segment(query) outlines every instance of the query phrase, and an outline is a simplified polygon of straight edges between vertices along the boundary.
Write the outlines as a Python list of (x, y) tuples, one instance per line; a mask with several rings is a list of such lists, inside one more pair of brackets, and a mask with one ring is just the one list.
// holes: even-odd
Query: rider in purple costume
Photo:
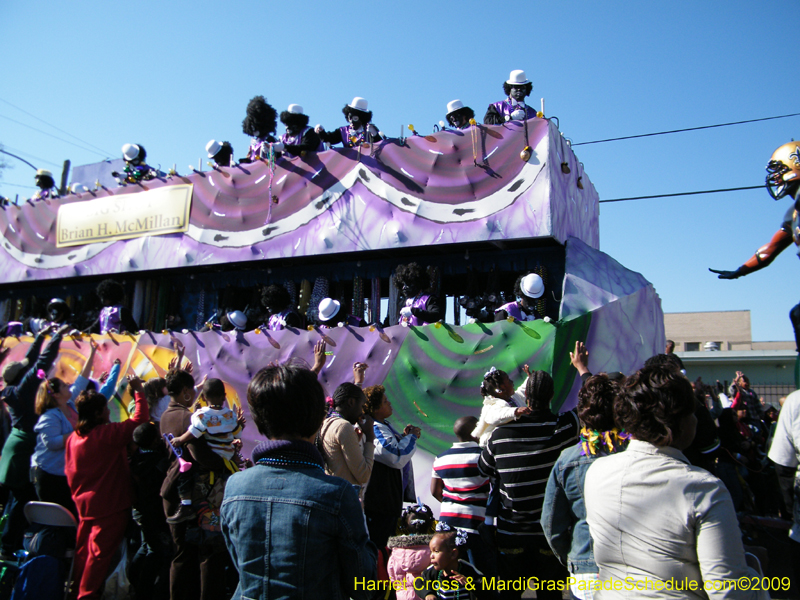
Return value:
[(384, 139), (378, 130), (372, 122), (372, 112), (368, 110), (368, 103), (366, 99), (357, 96), (341, 110), (349, 124), (327, 133), (319, 124), (314, 130), (319, 134), (322, 141), (332, 145), (340, 143), (345, 147), (354, 147), (366, 143), (373, 143)]
[(247, 157), (239, 161), (243, 163), (250, 163), (267, 157), (269, 153), (269, 146), (276, 141), (274, 134), (276, 130), (277, 112), (266, 100), (263, 96), (259, 95), (249, 101), (246, 111), (246, 116), (242, 123), (243, 133), (252, 137)]
[(122, 285), (113, 280), (109, 279), (101, 282), (98, 286), (96, 292), (103, 306), (97, 319), (90, 329), (93, 333), (105, 334), (110, 331), (134, 333), (138, 331), (138, 326), (133, 317), (131, 312), (127, 307), (122, 305), (125, 293)]
[(53, 199), (60, 197), (56, 189), (54, 179), (52, 174), (49, 170), (43, 169), (38, 169), (35, 176), (35, 183), (39, 190), (32, 198), (32, 200), (37, 201)]
[(284, 329), (288, 327), (298, 328), (302, 326), (302, 321), (297, 312), (293, 310), (291, 296), (284, 286), (274, 284), (265, 288), (262, 293), (262, 303), (266, 310), (269, 316), (266, 326), (269, 331), (276, 331)]
[(545, 290), (544, 283), (541, 277), (534, 273), (530, 273), (519, 277), (515, 283), (514, 290), (518, 300), (503, 305), (495, 310), (495, 321), (500, 321), (512, 317), (517, 320), (524, 321), (532, 321), (537, 319), (544, 318), (544, 314), (539, 314), (535, 307), (535, 300), (542, 297)]
[(532, 93), (532, 83), (527, 79), (524, 70), (515, 70), (510, 73), (510, 77), (503, 85), (504, 93), (508, 96), (503, 100), (490, 104), (484, 117), (484, 124), (496, 125), (513, 120), (533, 119), (537, 116), (536, 110), (526, 104), (525, 99)]
[(324, 150), (322, 142), (314, 129), (308, 126), (309, 117), (303, 113), (302, 105), (290, 104), (287, 109), (280, 114), (280, 120), (286, 127), (286, 132), (281, 137), (280, 142), (276, 143), (273, 147), (276, 152), (284, 152), (292, 156), (304, 156), (306, 152), (318, 152)]
[(400, 311), (399, 323), (405, 322), (411, 325), (419, 326), (440, 321), (443, 317), (437, 297), (428, 293), (429, 282), (425, 273), (417, 263), (410, 263), (406, 265), (399, 265), (394, 275), (394, 283), (406, 300)]

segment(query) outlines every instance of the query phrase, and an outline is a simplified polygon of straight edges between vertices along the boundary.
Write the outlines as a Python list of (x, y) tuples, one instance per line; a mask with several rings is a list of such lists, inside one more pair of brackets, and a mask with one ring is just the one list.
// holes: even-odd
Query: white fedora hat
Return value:
[(368, 101), (361, 97), (354, 97), (350, 104), (348, 106), (351, 108), (364, 112), (368, 112)]
[(134, 144), (126, 144), (122, 146), (122, 152), (123, 156), (126, 161), (130, 161), (134, 160), (138, 157), (140, 153), (140, 149), (138, 145)]
[(208, 142), (206, 146), (206, 150), (208, 154), (208, 158), (212, 158), (219, 152), (222, 147), (221, 143), (217, 141), (212, 139), (212, 140)]
[(506, 82), (507, 84), (518, 85), (523, 85), (531, 82), (527, 78), (524, 70), (512, 70), (509, 78)]
[(460, 99), (456, 99), (447, 103), (447, 115), (451, 114), (457, 110), (464, 108), (464, 104)]
[(304, 114), (303, 108), (301, 105), (297, 104), (290, 104), (287, 109), (287, 112), (291, 114)]
[(544, 292), (544, 283), (542, 279), (539, 275), (531, 273), (524, 277), (520, 283), (520, 287), (523, 294), (528, 297), (536, 299), (542, 296)]
[(244, 330), (247, 325), (247, 317), (242, 311), (236, 310), (227, 314), (228, 319), (234, 326), (237, 330)]
[(330, 298), (325, 298), (320, 303), (318, 308), (320, 320), (327, 321), (333, 318), (338, 312), (340, 308), (340, 302)]
[(49, 177), (53, 180), (53, 176), (51, 171), (44, 169), (38, 169), (36, 173), (35, 177)]

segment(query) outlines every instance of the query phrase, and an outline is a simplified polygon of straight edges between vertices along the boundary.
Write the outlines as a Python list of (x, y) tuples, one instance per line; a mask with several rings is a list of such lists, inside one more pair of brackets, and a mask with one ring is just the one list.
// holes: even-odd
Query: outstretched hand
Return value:
[(728, 280), (737, 279), (743, 275), (738, 268), (736, 271), (717, 270), (709, 268), (710, 272), (717, 274), (719, 279)]

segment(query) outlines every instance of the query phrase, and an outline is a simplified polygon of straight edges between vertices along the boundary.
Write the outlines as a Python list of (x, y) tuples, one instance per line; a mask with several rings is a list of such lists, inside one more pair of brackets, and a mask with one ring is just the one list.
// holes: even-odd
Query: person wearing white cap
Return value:
[(484, 118), (484, 124), (496, 125), (509, 121), (531, 119), (536, 117), (536, 110), (527, 105), (524, 99), (532, 93), (532, 84), (527, 78), (524, 70), (515, 70), (510, 72), (510, 77), (503, 85), (503, 90), (507, 97), (503, 100), (490, 104)]
[(124, 175), (116, 171), (112, 171), (111, 175), (116, 178), (120, 183), (133, 184), (148, 180), (154, 179), (158, 174), (156, 170), (146, 164), (146, 150), (141, 144), (123, 144), (122, 149), (123, 159), (125, 160)]
[(533, 273), (529, 273), (519, 277), (515, 283), (514, 290), (517, 300), (503, 305), (495, 310), (495, 321), (500, 321), (509, 317), (522, 321), (532, 321), (544, 317), (544, 315), (539, 313), (535, 308), (536, 300), (542, 297), (545, 291), (544, 283), (542, 279), (538, 274)]
[(346, 315), (341, 309), (341, 303), (331, 298), (325, 298), (320, 303), (318, 308), (319, 322), (320, 326), (324, 328), (332, 328), (338, 326), (339, 323), (355, 327), (361, 327), (365, 326), (365, 322), (354, 315)]
[(208, 155), (208, 158), (213, 160), (217, 167), (226, 167), (233, 166), (232, 162), (233, 150), (232, 145), (227, 141), (220, 142), (216, 140), (210, 140), (206, 146), (206, 151)]
[(35, 177), (35, 183), (39, 190), (32, 198), (32, 200), (37, 201), (52, 199), (60, 197), (55, 187), (55, 184), (53, 176), (49, 170), (43, 169), (37, 169)]
[(237, 310), (229, 312), (226, 315), (228, 321), (233, 327), (237, 331), (245, 331), (247, 327), (248, 320), (244, 312)]
[(371, 122), (373, 114), (368, 108), (368, 101), (360, 97), (356, 97), (341, 110), (349, 124), (328, 133), (321, 125), (317, 125), (315, 130), (323, 141), (333, 145), (341, 143), (345, 147), (354, 147), (366, 143), (373, 143), (384, 139), (375, 125)]
[(324, 146), (314, 128), (308, 126), (309, 117), (303, 113), (303, 107), (297, 104), (289, 104), (287, 110), (280, 113), (280, 120), (286, 127), (286, 132), (281, 136), (280, 141), (272, 146), (276, 152), (285, 152), (292, 156), (304, 156), (308, 152), (316, 152), (324, 150)]
[(470, 125), (470, 120), (474, 119), (475, 113), (470, 107), (464, 105), (462, 101), (458, 99), (448, 102), (447, 107), (446, 121), (453, 129), (467, 129)]

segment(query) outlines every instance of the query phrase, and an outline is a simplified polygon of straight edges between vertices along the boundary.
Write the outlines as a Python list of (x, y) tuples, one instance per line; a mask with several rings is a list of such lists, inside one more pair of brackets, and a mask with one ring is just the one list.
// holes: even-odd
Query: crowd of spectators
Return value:
[[(438, 523), (433, 509), (421, 503), (414, 485), (413, 460), (423, 433), (419, 426), (392, 422), (392, 401), (383, 385), (364, 386), (369, 366), (353, 364), (353, 377), (328, 394), (316, 378), (325, 363), (325, 345), (317, 344), (313, 368), (298, 360), (266, 366), (254, 376), (246, 392), (251, 418), (263, 439), (249, 458), (242, 457), (238, 433), (246, 424), (243, 414), (227, 404), (223, 382), (213, 379), (196, 382), (191, 364), (179, 352), (165, 377), (144, 382), (131, 373), (126, 379), (135, 399), (131, 419), (111, 424), (107, 400), (120, 375), (119, 365), (98, 380), (92, 380), (93, 350), (73, 384), (49, 375), (68, 325), (41, 328), (24, 360), (4, 365), (2, 398), (13, 426), (0, 455), (0, 481), (5, 507), (1, 560), (17, 563), (24, 559), (25, 503), (38, 499), (63, 505), (78, 521), (73, 594), (79, 598), (101, 598), (110, 569), (125, 569), (136, 598), (162, 599), (250, 597), (371, 598), (393, 593), (399, 598), (517, 598), (533, 585), (538, 598), (560, 598), (567, 590), (574, 598), (631, 597), (604, 587), (610, 581), (635, 581), (637, 597), (666, 597), (653, 582), (691, 581), (714, 598), (713, 584), (756, 575), (766, 567), (746, 552), (737, 517), (745, 513), (792, 518), (790, 467), (775, 470), (765, 458), (772, 421), (740, 372), (726, 391), (689, 381), (671, 355), (656, 355), (633, 374), (588, 372), (588, 350), (578, 341), (569, 357), (582, 382), (577, 409), (553, 412), (554, 383), (550, 373), (521, 368), (527, 377), (517, 389), (507, 373), (493, 368), (486, 373), (473, 401), (481, 416), (455, 415), (453, 446), (435, 459), (430, 477), (430, 495), (441, 504)], [(758, 598), (756, 590), (727, 591), (724, 597)], [(705, 597), (682, 586), (673, 597)], [(118, 565), (120, 545), (131, 547), (130, 557)]]

